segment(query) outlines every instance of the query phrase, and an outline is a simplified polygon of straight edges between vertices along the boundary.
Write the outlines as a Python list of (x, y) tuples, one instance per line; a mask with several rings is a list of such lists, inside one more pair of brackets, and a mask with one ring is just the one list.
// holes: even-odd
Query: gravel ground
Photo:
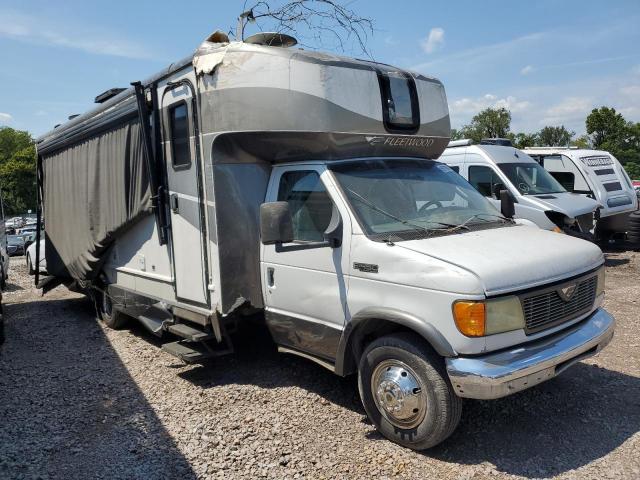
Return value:
[(557, 379), (508, 398), (490, 402), (466, 401), (460, 426), (449, 440), (426, 453), (414, 453), (382, 439), (366, 419), (353, 378), (339, 378), (312, 363), (287, 355), (277, 355), (258, 329), (236, 341), (237, 353), (200, 366), (186, 366), (160, 350), (160, 342), (134, 323), (129, 331), (109, 331), (96, 322), (92, 305), (81, 296), (60, 287), (43, 297), (33, 288), (22, 258), (13, 258), (8, 289), (4, 295), (7, 341), (0, 349), (0, 479), (8, 478), (141, 478), (356, 478), (383, 477), (465, 479), (505, 477), (612, 478), (640, 478), (640, 334), (637, 329), (640, 300), (640, 253), (628, 252), (607, 253), (607, 308), (618, 320), (617, 333), (611, 345), (597, 356), (575, 366)]

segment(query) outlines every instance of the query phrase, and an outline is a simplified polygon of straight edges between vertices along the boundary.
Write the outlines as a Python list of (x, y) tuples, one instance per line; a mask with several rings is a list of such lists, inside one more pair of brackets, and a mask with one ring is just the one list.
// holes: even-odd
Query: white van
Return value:
[(624, 233), (627, 229), (628, 214), (638, 209), (638, 201), (631, 180), (622, 166), (616, 158), (608, 152), (597, 150), (579, 149), (564, 147), (537, 147), (525, 149), (525, 152), (537, 161), (570, 192), (578, 193), (596, 200), (599, 205), (596, 229), (599, 237), (606, 238), (613, 233)]
[(439, 160), (447, 164), (468, 181), (481, 193), (499, 208), (501, 190), (507, 190), (515, 202), (515, 218), (531, 222), (542, 229), (560, 231), (584, 238), (589, 238), (593, 227), (594, 215), (598, 205), (594, 200), (569, 192), (533, 159), (525, 153), (510, 146), (494, 145), (474, 145), (471, 140), (451, 141)]

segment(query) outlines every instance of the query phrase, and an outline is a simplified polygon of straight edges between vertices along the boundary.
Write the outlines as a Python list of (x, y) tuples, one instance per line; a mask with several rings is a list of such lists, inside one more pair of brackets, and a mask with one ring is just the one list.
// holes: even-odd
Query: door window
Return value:
[(315, 242), (324, 240), (324, 234), (330, 222), (332, 216), (333, 204), (317, 172), (313, 171), (292, 171), (284, 173), (281, 177), (278, 192), (278, 201), (285, 201), (289, 204), (293, 225), (294, 241)]
[(184, 101), (170, 107), (168, 111), (169, 115), (169, 124), (171, 137), (172, 161), (174, 167), (183, 167), (190, 164), (191, 160), (189, 136), (188, 113), (187, 105)]
[(487, 197), (492, 197), (492, 193), (495, 185), (503, 183), (496, 173), (490, 167), (484, 166), (470, 166), (468, 174), (470, 184), (483, 195)]

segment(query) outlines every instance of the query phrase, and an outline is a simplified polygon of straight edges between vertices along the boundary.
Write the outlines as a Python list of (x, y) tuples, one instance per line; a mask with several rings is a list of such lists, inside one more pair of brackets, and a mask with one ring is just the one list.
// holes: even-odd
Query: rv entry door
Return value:
[(178, 300), (190, 303), (205, 305), (209, 303), (206, 249), (206, 224), (205, 220), (198, 124), (197, 106), (193, 84), (188, 75), (179, 80), (168, 83), (162, 95), (163, 138), (167, 161), (168, 190), (171, 225), (171, 239), (176, 296)]

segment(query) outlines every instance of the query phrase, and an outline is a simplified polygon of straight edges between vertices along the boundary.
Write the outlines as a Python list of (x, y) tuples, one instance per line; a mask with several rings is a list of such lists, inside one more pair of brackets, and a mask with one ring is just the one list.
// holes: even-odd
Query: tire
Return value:
[(640, 211), (636, 211), (631, 214), (630, 215), (628, 223), (629, 227), (628, 226), (627, 237), (628, 241), (635, 244), (640, 244)]
[(95, 296), (95, 304), (99, 319), (108, 327), (115, 330), (123, 329), (129, 319), (125, 314), (113, 308), (111, 297), (106, 292), (101, 290)]
[[(445, 370), (443, 359), (439, 356), (417, 335), (410, 333), (401, 333), (378, 338), (368, 345), (361, 357), (358, 370), (358, 383), (361, 399), (368, 416), (380, 433), (388, 439), (405, 447), (415, 450), (422, 450), (430, 448), (440, 443), (450, 436), (457, 426), (461, 418), (462, 401), (454, 392)], [(385, 411), (385, 404), (387, 408), (398, 408), (396, 412)], [(416, 393), (415, 384), (420, 390)], [(397, 401), (398, 397), (402, 397), (402, 401)], [(402, 390), (405, 395), (398, 395)]]
[(27, 256), (27, 260), (28, 274), (31, 275), (35, 275), (36, 272), (33, 266), (32, 259), (31, 261), (31, 257), (28, 253)]

